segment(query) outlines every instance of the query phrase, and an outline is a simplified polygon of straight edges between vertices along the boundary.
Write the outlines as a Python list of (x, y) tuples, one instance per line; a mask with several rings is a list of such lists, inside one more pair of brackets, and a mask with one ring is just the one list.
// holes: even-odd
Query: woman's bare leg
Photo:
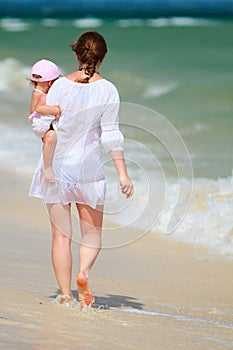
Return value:
[(91, 290), (88, 284), (88, 276), (89, 272), (93, 265), (101, 249), (101, 236), (103, 216), (103, 206), (98, 206), (94, 209), (87, 205), (77, 204), (77, 208), (79, 213), (82, 238), (79, 248), (79, 254), (80, 266), (79, 271), (77, 277), (77, 281), (79, 296), (80, 303), (83, 304), (90, 305), (94, 303), (94, 298), (92, 294)]
[(71, 244), (72, 234), (71, 213), (70, 209), (70, 205), (54, 204), (48, 204), (47, 206), (48, 208), (52, 230), (52, 249), (51, 254), (52, 262), (56, 278), (60, 289), (60, 293), (66, 295), (71, 295), (71, 286), (72, 264)]

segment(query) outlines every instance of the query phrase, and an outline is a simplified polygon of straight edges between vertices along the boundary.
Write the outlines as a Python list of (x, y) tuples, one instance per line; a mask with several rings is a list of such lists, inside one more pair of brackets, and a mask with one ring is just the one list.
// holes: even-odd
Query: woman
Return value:
[[(78, 70), (56, 81), (51, 88), (47, 96), (47, 104), (60, 106), (61, 116), (59, 120), (52, 123), (57, 133), (57, 142), (53, 159), (53, 170), (56, 182), (52, 183), (47, 182), (43, 175), (41, 161), (36, 171), (31, 184), (30, 195), (44, 199), (49, 211), (52, 230), (52, 261), (55, 274), (61, 291), (56, 301), (68, 306), (73, 304), (73, 298), (71, 292), (71, 274), (72, 266), (71, 243), (72, 236), (71, 213), (71, 203), (75, 203), (79, 214), (82, 239), (79, 248), (80, 267), (77, 276), (77, 284), (81, 308), (93, 305), (94, 298), (88, 283), (88, 275), (101, 249), (101, 232), (103, 216), (103, 209), (106, 187), (101, 154), (101, 143), (112, 158), (118, 173), (121, 191), (129, 198), (133, 193), (133, 185), (128, 175), (123, 152), (123, 138), (118, 126), (119, 96), (117, 90), (113, 84), (100, 76), (99, 69), (107, 53), (107, 47), (104, 38), (98, 33), (94, 31), (88, 31), (70, 46), (75, 53), (79, 64)], [(42, 117), (39, 125), (34, 122), (33, 129), (36, 134), (40, 133), (43, 127), (48, 128)]]

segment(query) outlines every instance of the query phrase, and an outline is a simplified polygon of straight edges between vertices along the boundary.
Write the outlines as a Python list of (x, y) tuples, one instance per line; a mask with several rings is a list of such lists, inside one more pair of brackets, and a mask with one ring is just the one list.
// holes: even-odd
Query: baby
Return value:
[[(60, 115), (60, 108), (57, 106), (52, 106), (46, 105), (46, 95), (55, 80), (58, 79), (61, 74), (57, 65), (50, 61), (45, 59), (42, 59), (34, 64), (31, 70), (31, 75), (30, 80), (34, 87), (31, 98), (30, 109), (30, 116), (28, 117), (29, 121), (33, 123), (34, 118), (40, 118), (40, 115), (51, 115), (55, 116), (55, 119), (59, 119)], [(43, 145), (43, 160), (44, 162), (43, 171), (46, 181), (51, 182), (55, 182), (55, 180), (52, 168), (52, 163), (53, 155), (57, 140), (56, 133), (53, 128), (51, 118), (50, 128), (44, 133), (42, 137)]]

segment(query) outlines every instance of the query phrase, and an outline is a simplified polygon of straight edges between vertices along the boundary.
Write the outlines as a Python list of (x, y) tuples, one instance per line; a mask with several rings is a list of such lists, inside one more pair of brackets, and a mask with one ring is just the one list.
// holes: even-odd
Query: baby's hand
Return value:
[(55, 119), (59, 119), (61, 115), (61, 111), (59, 106), (56, 106), (57, 112), (55, 115)]

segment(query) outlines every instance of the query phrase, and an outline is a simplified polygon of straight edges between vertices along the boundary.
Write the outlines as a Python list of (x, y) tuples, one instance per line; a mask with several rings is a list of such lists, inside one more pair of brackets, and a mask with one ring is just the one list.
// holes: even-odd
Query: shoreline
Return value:
[[(60, 349), (102, 349), (107, 350), (130, 349), (167, 350), (175, 349), (184, 350), (223, 350), (233, 346), (232, 338), (233, 320), (233, 263), (222, 256), (210, 253), (206, 248), (195, 247), (190, 244), (167, 239), (151, 231), (132, 244), (119, 248), (102, 250), (90, 275), (90, 283), (96, 299), (96, 307), (82, 313), (77, 309), (68, 309), (50, 304), (57, 292), (57, 287), (50, 260), (50, 246), (51, 242), (49, 221), (41, 201), (27, 196), (27, 191), (30, 180), (2, 171), (1, 175), (2, 185), (1, 217), (2, 241), (0, 258), (1, 262), (1, 290), (2, 300), (0, 314), (0, 322), (3, 330), (0, 343), (4, 349), (30, 350), (45, 349), (51, 350)], [(78, 266), (77, 255), (77, 244), (73, 241), (73, 280), (72, 289), (76, 297), (75, 274)], [(123, 228), (125, 236), (131, 237), (132, 229)]]

